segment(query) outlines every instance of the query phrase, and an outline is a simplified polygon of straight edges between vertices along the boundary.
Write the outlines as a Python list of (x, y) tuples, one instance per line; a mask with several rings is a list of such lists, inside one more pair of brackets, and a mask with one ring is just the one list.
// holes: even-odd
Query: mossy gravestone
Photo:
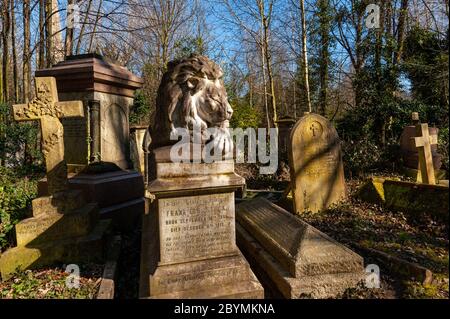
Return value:
[(293, 192), (294, 204), (295, 213), (301, 213), (305, 211), (317, 212), (325, 209), (344, 198), (346, 194), (342, 156), (340, 141), (337, 133), (335, 129), (327, 119), (319, 115), (307, 113), (299, 120), (292, 130), (289, 155), (291, 176), (291, 184)]
[(11, 249), (2, 254), (0, 260), (0, 272), (3, 280), (8, 279), (17, 269), (35, 268), (58, 262), (71, 263), (101, 260), (103, 247), (103, 237), (109, 225), (109, 221), (98, 222), (98, 209), (96, 203), (86, 203), (81, 191), (67, 189), (67, 165), (64, 159), (64, 148), (62, 118), (83, 117), (82, 101), (59, 102), (57, 92), (55, 79), (51, 77), (36, 78), (36, 96), (30, 103), (22, 105), (14, 105), (14, 118), (18, 121), (27, 121), (40, 120), (42, 140), (42, 150), (45, 161), (47, 174), (49, 195), (35, 199), (32, 203), (33, 217), (24, 220), (16, 225), (17, 247)]

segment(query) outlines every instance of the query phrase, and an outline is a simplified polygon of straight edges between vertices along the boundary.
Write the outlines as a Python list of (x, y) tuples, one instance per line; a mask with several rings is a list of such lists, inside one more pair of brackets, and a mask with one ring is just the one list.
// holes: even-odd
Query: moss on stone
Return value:
[(426, 213), (441, 221), (448, 222), (448, 218), (449, 188), (442, 185), (432, 185), (401, 181), (392, 179), (376, 178), (371, 178), (357, 191), (357, 197), (367, 202), (382, 205), (393, 210), (402, 211), (410, 214), (410, 215)]

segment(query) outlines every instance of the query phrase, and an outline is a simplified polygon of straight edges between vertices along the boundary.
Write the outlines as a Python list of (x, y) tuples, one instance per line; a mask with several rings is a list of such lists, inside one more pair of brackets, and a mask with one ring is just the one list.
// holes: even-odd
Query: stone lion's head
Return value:
[(218, 65), (204, 56), (192, 55), (187, 58), (170, 62), (159, 86), (156, 103), (156, 110), (153, 124), (150, 128), (152, 135), (152, 144), (156, 147), (173, 144), (177, 141), (170, 140), (170, 133), (179, 128), (184, 128), (192, 130), (195, 125), (203, 130), (210, 127), (226, 128), (233, 112), (228, 100), (226, 90), (222, 79), (223, 71)]

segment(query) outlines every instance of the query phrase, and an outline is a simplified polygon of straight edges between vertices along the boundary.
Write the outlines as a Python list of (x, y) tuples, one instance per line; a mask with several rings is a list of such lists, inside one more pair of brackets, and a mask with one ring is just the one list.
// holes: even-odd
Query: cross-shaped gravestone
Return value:
[(54, 77), (37, 77), (35, 80), (36, 96), (32, 101), (27, 104), (13, 105), (14, 117), (16, 121), (27, 121), (40, 120), (41, 133), (42, 137), (42, 151), (45, 159), (49, 194), (51, 195), (64, 190), (67, 188), (67, 166), (64, 157), (64, 153), (63, 126), (60, 120), (61, 118), (76, 117), (84, 117), (83, 104), (81, 101), (75, 101), (59, 102), (58, 99), (56, 81)]
[(435, 185), (436, 184), (434, 171), (432, 154), (431, 150), (431, 146), (438, 143), (437, 135), (429, 135), (428, 124), (424, 123), (420, 123), (416, 125), (416, 133), (417, 137), (412, 138), (414, 139), (415, 147), (418, 148), (419, 162), (419, 168), (422, 180), (422, 183)]

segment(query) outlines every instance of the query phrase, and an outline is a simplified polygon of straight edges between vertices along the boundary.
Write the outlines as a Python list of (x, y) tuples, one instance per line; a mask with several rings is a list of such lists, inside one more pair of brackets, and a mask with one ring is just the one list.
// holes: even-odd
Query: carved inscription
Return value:
[(188, 273), (180, 274), (175, 274), (157, 279), (157, 284), (155, 288), (163, 291), (180, 289), (182, 287), (187, 288), (193, 288), (206, 282), (210, 282), (212, 284), (217, 284), (221, 282), (229, 282), (230, 278), (239, 278), (242, 272), (242, 268), (236, 267), (230, 268), (220, 268), (213, 271), (197, 272), (193, 271)]
[(233, 194), (216, 194), (212, 195), (206, 195), (163, 199), (159, 199), (161, 263), (174, 263), (192, 260), (210, 258), (226, 255), (235, 251), (234, 207)]
[(85, 213), (84, 214), (66, 215), (71, 217), (66, 217), (63, 215), (48, 217), (36, 219), (37, 218), (30, 219), (16, 225), (17, 245), (22, 246), (33, 241), (45, 241), (47, 240), (64, 238), (73, 236), (84, 235), (89, 230), (90, 222), (90, 218), (89, 214)]
[(294, 202), (296, 212), (302, 212), (306, 210), (317, 212), (322, 210), (337, 202), (345, 197), (345, 184), (342, 159), (341, 156), (341, 148), (338, 135), (331, 123), (325, 118), (316, 114), (307, 114), (298, 121), (292, 132), (291, 139), (290, 156), (291, 180), (293, 183)]
[(62, 120), (62, 123), (64, 127), (64, 136), (67, 138), (84, 138), (81, 142), (86, 143), (85, 139), (87, 134), (86, 129), (86, 124), (84, 119), (68, 118)]
[[(319, 177), (325, 174), (332, 174), (336, 169), (339, 163), (339, 152), (329, 152), (323, 153), (319, 151), (314, 153), (310, 158), (314, 158), (315, 160), (311, 162), (308, 166), (305, 167), (303, 174), (313, 177)], [(306, 158), (309, 155), (305, 155)]]

